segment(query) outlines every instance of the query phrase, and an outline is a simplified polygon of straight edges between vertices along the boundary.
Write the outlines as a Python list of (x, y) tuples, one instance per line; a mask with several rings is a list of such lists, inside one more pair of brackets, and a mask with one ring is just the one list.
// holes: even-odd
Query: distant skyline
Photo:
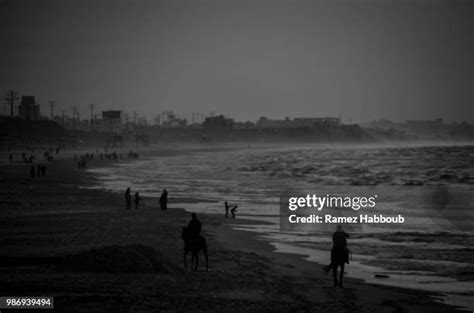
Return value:
[(178, 113), (221, 113), (239, 120), (256, 120), (262, 115), (270, 118), (332, 116), (359, 123), (382, 118), (398, 121), (442, 118), (448, 121), (474, 121), (474, 1), (444, 0), (322, 0), (308, 1), (273, 0), (133, 1), (117, 0), (75, 1), (53, 0), (0, 0), (0, 90), (3, 100), (6, 90), (15, 89), (22, 95), (35, 95), (45, 111), (49, 100), (56, 100), (58, 113), (64, 110), (70, 115), (72, 105), (79, 107), (83, 117), (89, 115), (89, 103), (96, 104), (96, 110), (117, 109), (144, 115), (151, 121), (156, 113), (171, 109)]

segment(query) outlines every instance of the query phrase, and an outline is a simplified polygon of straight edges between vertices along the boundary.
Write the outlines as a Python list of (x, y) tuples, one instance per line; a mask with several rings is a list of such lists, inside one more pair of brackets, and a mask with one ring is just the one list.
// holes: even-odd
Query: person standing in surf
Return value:
[(168, 198), (167, 199), (168, 193), (166, 189), (164, 189), (160, 197), (159, 203), (160, 203), (161, 210), (167, 210), (167, 206)]
[(131, 209), (131, 191), (129, 187), (128, 187), (125, 192), (124, 196), (126, 204), (126, 210)]

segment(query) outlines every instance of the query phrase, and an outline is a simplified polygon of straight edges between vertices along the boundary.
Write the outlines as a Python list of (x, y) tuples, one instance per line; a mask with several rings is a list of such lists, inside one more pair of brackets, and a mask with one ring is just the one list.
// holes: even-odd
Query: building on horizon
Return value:
[(312, 117), (310, 118), (295, 118), (293, 119), (294, 123), (300, 126), (305, 127), (323, 126), (340, 126), (341, 122), (340, 118), (332, 117)]
[(257, 122), (257, 126), (261, 128), (295, 128), (308, 127), (310, 128), (320, 126), (340, 126), (341, 124), (340, 118), (332, 117), (319, 117), (301, 118), (297, 118), (291, 119), (287, 116), (284, 120), (269, 119), (265, 117), (261, 117)]
[(407, 120), (404, 126), (405, 132), (410, 135), (420, 138), (431, 138), (438, 137), (441, 131), (443, 130), (444, 122), (442, 118), (431, 120)]
[(214, 116), (206, 117), (203, 123), (203, 128), (209, 130), (217, 131), (226, 130), (232, 130), (232, 129), (234, 125), (234, 120), (230, 118), (227, 118), (222, 114), (218, 116)]
[(122, 111), (118, 110), (109, 110), (107, 111), (102, 111), (102, 119), (99, 123), (95, 123), (94, 128), (99, 131), (110, 132), (117, 132), (121, 130), (122, 128)]
[(40, 106), (36, 103), (35, 96), (22, 96), (20, 106), (19, 104), (18, 110), (18, 114), (20, 118), (28, 120), (38, 120), (40, 116)]

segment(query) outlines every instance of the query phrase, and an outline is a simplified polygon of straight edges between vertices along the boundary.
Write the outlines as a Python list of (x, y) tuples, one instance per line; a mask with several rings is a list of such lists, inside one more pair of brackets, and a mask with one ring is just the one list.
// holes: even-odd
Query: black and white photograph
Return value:
[(0, 312), (215, 312), (434, 313), (474, 311), (474, 0), (0, 0)]

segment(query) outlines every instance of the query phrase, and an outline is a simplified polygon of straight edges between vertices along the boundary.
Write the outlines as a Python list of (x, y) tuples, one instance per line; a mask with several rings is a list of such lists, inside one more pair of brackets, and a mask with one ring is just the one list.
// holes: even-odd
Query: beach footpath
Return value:
[(123, 195), (99, 189), (80, 188), (96, 184), (96, 178), (88, 172), (80, 172), (73, 159), (66, 158), (48, 163), (47, 174), (43, 177), (29, 177), (29, 164), (0, 164), (0, 296), (54, 296), (54, 312), (431, 312), (454, 312), (455, 308), (434, 302), (435, 295), (425, 292), (372, 285), (353, 279), (347, 279), (344, 289), (332, 287), (332, 277), (323, 273), (320, 265), (309, 262), (296, 255), (275, 253), (273, 247), (252, 233), (233, 229), (231, 225), (250, 221), (226, 219), (222, 216), (199, 214), (209, 249), (209, 272), (204, 271), (204, 259), (200, 258), (200, 269), (194, 272), (183, 267), (183, 244), (180, 228), (188, 223), (193, 206), (178, 209), (171, 202), (167, 211), (159, 210), (158, 199), (146, 198), (138, 210), (126, 210)]

